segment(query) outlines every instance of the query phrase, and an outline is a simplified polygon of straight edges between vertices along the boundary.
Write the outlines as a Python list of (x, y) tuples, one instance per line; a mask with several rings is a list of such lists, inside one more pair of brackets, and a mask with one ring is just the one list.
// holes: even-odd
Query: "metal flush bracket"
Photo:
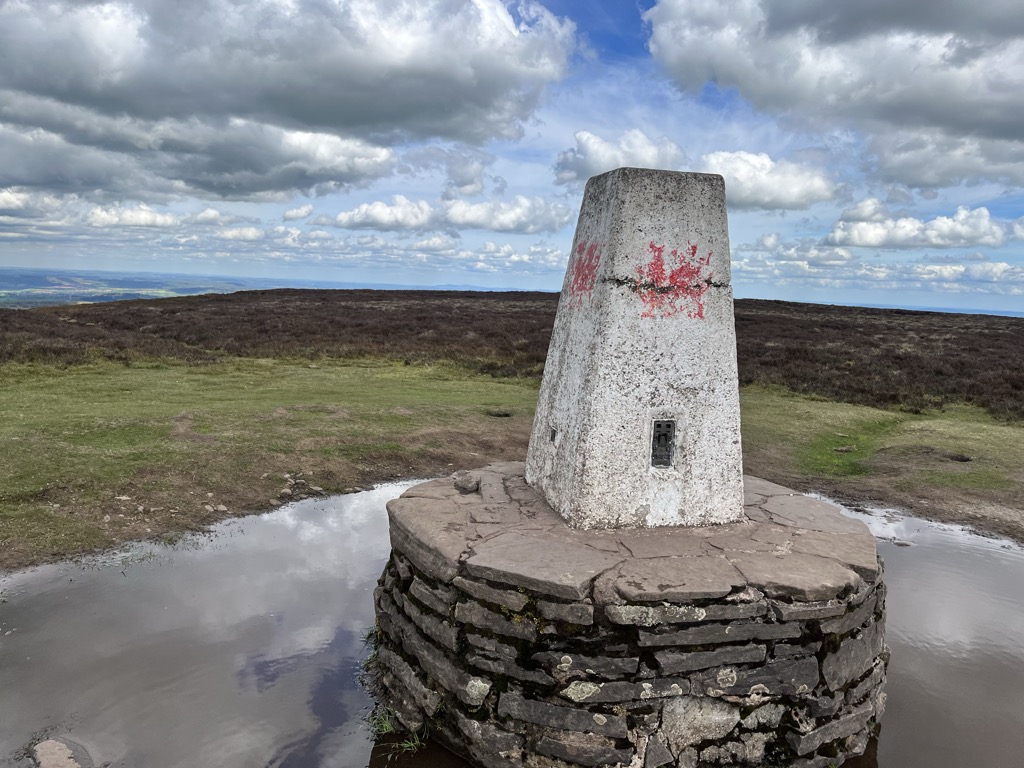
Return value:
[(672, 420), (654, 420), (653, 427), (651, 461), (651, 465), (655, 467), (671, 467), (672, 463), (675, 438), (675, 430), (676, 422)]

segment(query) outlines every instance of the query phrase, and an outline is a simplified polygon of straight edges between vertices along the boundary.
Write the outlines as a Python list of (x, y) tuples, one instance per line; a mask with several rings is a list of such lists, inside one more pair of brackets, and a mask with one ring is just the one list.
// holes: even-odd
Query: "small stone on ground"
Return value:
[(39, 768), (82, 768), (81, 764), (75, 759), (71, 749), (60, 741), (50, 739), (37, 744), (33, 749), (33, 756)]

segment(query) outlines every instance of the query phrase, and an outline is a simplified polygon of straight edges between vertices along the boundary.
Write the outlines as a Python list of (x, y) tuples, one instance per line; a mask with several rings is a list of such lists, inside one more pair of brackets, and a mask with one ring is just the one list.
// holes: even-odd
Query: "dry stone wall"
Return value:
[(573, 531), (524, 483), (522, 464), (504, 464), (417, 486), (389, 505), (393, 551), (375, 593), (378, 627), (376, 668), (390, 704), (405, 727), (416, 731), (428, 724), (430, 735), (480, 766), (546, 768), (619, 765), (640, 768), (769, 765), (823, 768), (863, 752), (884, 708), (883, 686), (888, 655), (884, 638), (885, 589), (873, 539), (864, 526), (823, 503), (753, 478), (746, 478), (746, 520), (725, 526), (628, 531)]

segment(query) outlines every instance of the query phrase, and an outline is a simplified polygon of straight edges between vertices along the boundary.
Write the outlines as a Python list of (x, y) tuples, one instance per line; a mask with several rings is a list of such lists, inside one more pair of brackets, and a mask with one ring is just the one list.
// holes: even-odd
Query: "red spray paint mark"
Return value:
[(569, 307), (579, 307), (589, 297), (596, 282), (601, 256), (601, 252), (597, 243), (580, 243), (577, 247), (575, 256), (570, 267), (569, 300)]
[(681, 254), (676, 248), (670, 252), (670, 266), (666, 267), (665, 245), (658, 246), (653, 241), (649, 245), (651, 259), (649, 263), (636, 269), (638, 279), (634, 289), (645, 306), (642, 317), (668, 317), (684, 311), (692, 319), (704, 319), (704, 295), (710, 286), (713, 274), (708, 268), (712, 255), (711, 250), (703, 257), (697, 256), (698, 246), (690, 242)]

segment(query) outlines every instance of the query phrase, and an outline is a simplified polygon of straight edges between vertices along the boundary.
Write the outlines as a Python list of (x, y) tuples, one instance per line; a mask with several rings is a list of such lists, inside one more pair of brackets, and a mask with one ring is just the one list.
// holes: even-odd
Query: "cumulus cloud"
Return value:
[(263, 239), (265, 234), (263, 230), (257, 227), (237, 227), (219, 230), (214, 236), (216, 239), (230, 241), (255, 241)]
[(112, 227), (116, 226), (129, 227), (170, 227), (178, 224), (178, 218), (171, 214), (158, 212), (143, 203), (133, 208), (112, 207), (108, 208), (95, 208), (88, 214), (87, 221), (93, 227)]
[(891, 181), (919, 188), (935, 188), (956, 185), (966, 180), (973, 182), (986, 181), (1015, 185), (1024, 185), (1024, 141), (1017, 139), (989, 138), (974, 136), (951, 136), (934, 129), (880, 131), (872, 136), (868, 149), (873, 161), (873, 170), (881, 181)]
[[(836, 185), (819, 169), (787, 161), (775, 161), (767, 154), (742, 151), (732, 152), (721, 151), (703, 154), (696, 165), (702, 171), (725, 176), (729, 203), (737, 208), (804, 209), (815, 203), (832, 199), (836, 193)], [(638, 128), (626, 132), (614, 143), (587, 131), (580, 131), (575, 134), (576, 146), (560, 153), (554, 166), (556, 183), (569, 185), (584, 182), (592, 176), (623, 166), (672, 169), (680, 168), (686, 161), (686, 154), (678, 145), (664, 137), (654, 141)]]
[(722, 175), (726, 181), (727, 198), (730, 205), (739, 208), (794, 209), (805, 209), (818, 202), (830, 200), (836, 195), (836, 186), (821, 170), (788, 161), (774, 161), (766, 153), (734, 152), (714, 152), (703, 155), (700, 162), (701, 170)]
[(848, 222), (883, 222), (891, 217), (885, 204), (877, 198), (868, 197), (843, 210), (841, 220)]
[(74, 205), (78, 201), (72, 196), (66, 196), (62, 198), (41, 192), (9, 187), (0, 189), (0, 217), (8, 217), (18, 219), (32, 219), (46, 217), (70, 205)]
[(890, 218), (877, 215), (872, 218), (856, 218), (878, 201), (867, 200), (848, 210), (852, 219), (843, 218), (835, 224), (827, 239), (832, 245), (886, 248), (934, 247), (945, 248), (987, 246), (998, 247), (1002, 245), (1006, 236), (1006, 226), (992, 219), (988, 208), (980, 207), (973, 210), (961, 205), (952, 217), (942, 216), (926, 221), (912, 217)]
[(283, 219), (287, 221), (299, 220), (307, 218), (312, 214), (314, 207), (311, 203), (287, 210), (283, 215)]
[[(444, 170), (446, 178), (444, 197), (448, 199), (454, 199), (461, 196), (474, 196), (483, 193), (488, 168), (497, 160), (495, 155), (477, 148), (464, 145), (458, 145), (453, 147), (433, 146), (419, 148), (406, 153), (402, 159), (417, 170), (438, 168)], [(500, 183), (499, 179), (492, 177), (495, 182)]]
[(437, 208), (425, 200), (413, 201), (401, 195), (395, 195), (390, 204), (378, 201), (362, 204), (354, 209), (337, 214), (334, 224), (346, 228), (364, 228), (384, 231), (395, 230), (427, 230), (448, 228), (485, 230), (529, 234), (546, 231), (558, 231), (570, 221), (574, 212), (568, 206), (539, 197), (515, 196), (511, 201), (495, 200), (476, 202), (461, 200), (444, 200)]
[(29, 205), (30, 195), (24, 192), (10, 188), (0, 189), (0, 211), (8, 212), (12, 212), (24, 210)]
[(74, 93), (79, 103), (110, 104), (113, 111), (151, 118), (209, 115), (268, 116), (275, 124), (295, 124), (362, 134), (402, 130), (421, 135), (469, 136), (475, 139), (517, 135), (544, 84), (562, 77), (573, 42), (573, 25), (556, 18), (537, 3), (525, 1), (514, 15), (500, 0), (426, 0), (414, 3), (385, 3), (363, 0), (327, 4), (309, 0), (257, 0), (243, 10), (229, 0), (195, 0), (186, 13), (160, 0), (115, 0), (101, 5), (59, 0), (46, 4), (15, 2), (0, 6), (0, 28), (7, 30), (0, 60), (5, 86), (63, 101)]
[(574, 134), (576, 146), (559, 153), (554, 167), (556, 184), (572, 184), (584, 182), (592, 176), (621, 167), (636, 167), (674, 169), (679, 168), (686, 158), (685, 152), (675, 143), (664, 137), (652, 139), (644, 132), (638, 129), (631, 129), (622, 134), (616, 142), (608, 141), (588, 131), (582, 130)]
[[(930, 133), (934, 144), (955, 144), (962, 153), (951, 162), (934, 155), (940, 167), (930, 179), (927, 163), (915, 162), (902, 153), (903, 167), (884, 155), (896, 151), (899, 142), (883, 138), (881, 160), (895, 179), (916, 185), (953, 180), (988, 178), (999, 153), (1020, 152), (1024, 106), (1024, 26), (1005, 0), (978, 0), (969, 4), (943, 0), (929, 4), (926, 13), (919, 4), (876, 0), (856, 4), (819, 0), (796, 3), (770, 0), (661, 0), (643, 15), (652, 27), (649, 46), (654, 57), (682, 88), (699, 94), (709, 81), (722, 89), (734, 88), (758, 109), (780, 115), (792, 115), (824, 126), (847, 120), (872, 135)], [(1021, 177), (1021, 158), (1000, 170)]]
[(511, 201), (494, 201), (475, 203), (458, 200), (445, 204), (445, 220), (452, 226), (503, 232), (534, 233), (546, 231), (555, 232), (565, 226), (573, 218), (574, 211), (564, 204), (548, 201), (540, 197), (517, 196)]
[(777, 233), (770, 233), (761, 236), (755, 243), (737, 246), (736, 251), (742, 253), (759, 253), (775, 261), (801, 265), (806, 268), (843, 266), (855, 261), (857, 257), (848, 248), (823, 245), (811, 237), (792, 242), (783, 242)]
[(432, 228), (437, 223), (438, 214), (427, 200), (413, 201), (401, 195), (394, 195), (390, 204), (378, 201), (362, 204), (350, 211), (339, 213), (334, 221), (338, 226), (348, 228), (369, 228), (383, 230), (416, 229), (420, 230)]
[(19, 0), (0, 4), (0, 161), (10, 183), (67, 189), (169, 194), (194, 193), (242, 199), (296, 190), (312, 192), (370, 181), (392, 172), (391, 143), (401, 138), (478, 142), (519, 137), (546, 85), (563, 77), (574, 42), (574, 26), (531, 0), (509, 7), (501, 0), (425, 0), (416, 3), (367, 0), (325, 3), (314, 0), (257, 0), (243, 8), (231, 0), (194, 0), (185, 11), (162, 0), (112, 0), (102, 3), (61, 0), (40, 4)]
[(848, 248), (827, 246), (809, 239), (781, 243), (776, 233), (762, 236), (755, 243), (738, 245), (734, 250), (733, 274), (740, 282), (759, 283), (769, 281), (779, 285), (804, 285), (822, 288), (857, 288), (871, 290), (916, 290), (984, 294), (1024, 295), (1024, 267), (1003, 261), (993, 262), (979, 252), (936, 258), (928, 256), (920, 260), (889, 262), (858, 259)]
[(195, 222), (199, 224), (204, 224), (208, 225), (215, 224), (220, 224), (224, 222), (224, 217), (221, 212), (212, 207), (208, 207), (195, 216)]
[(412, 249), (422, 251), (439, 252), (451, 250), (457, 246), (458, 240), (450, 236), (442, 234), (439, 234), (413, 242), (411, 246)]

